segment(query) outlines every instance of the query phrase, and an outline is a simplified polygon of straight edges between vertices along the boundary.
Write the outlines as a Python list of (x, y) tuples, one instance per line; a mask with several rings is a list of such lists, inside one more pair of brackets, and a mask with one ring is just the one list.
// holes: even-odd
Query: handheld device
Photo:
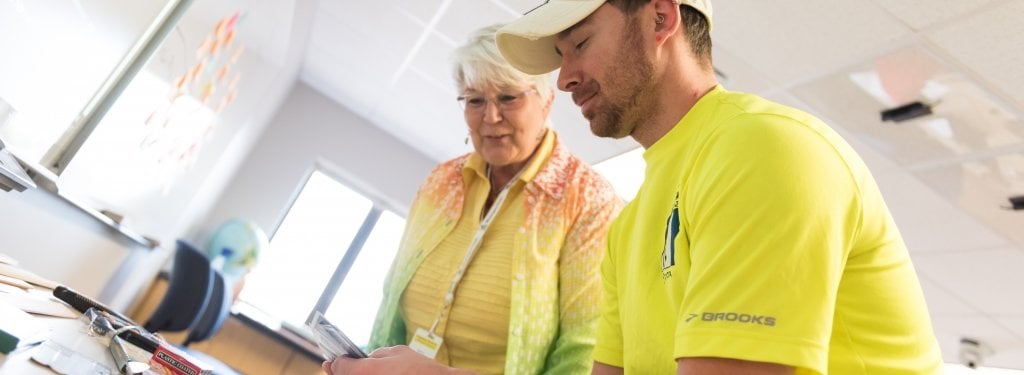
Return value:
[(345, 356), (353, 358), (368, 358), (367, 354), (350, 340), (340, 329), (331, 323), (323, 316), (321, 312), (317, 311), (312, 319), (307, 325), (311, 330), (322, 352), (323, 357), (328, 361), (332, 361), (341, 356)]

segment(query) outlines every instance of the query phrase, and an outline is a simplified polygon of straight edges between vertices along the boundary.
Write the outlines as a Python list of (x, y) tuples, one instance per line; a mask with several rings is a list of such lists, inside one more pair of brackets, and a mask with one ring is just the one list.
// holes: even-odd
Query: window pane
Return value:
[(278, 92), (275, 78), (281, 67), (272, 59), (278, 51), (274, 45), (290, 41), (289, 29), (280, 29), (278, 25), (287, 25), (294, 2), (256, 2), (240, 0), (201, 0), (192, 2), (143, 67), (124, 88), (63, 172), (60, 179), (62, 193), (72, 193), (84, 205), (116, 212), (129, 218), (131, 230), (165, 241), (174, 237), (175, 222), (209, 180), (223, 180), (219, 172), (221, 156), (232, 158), (254, 140), (253, 122), (260, 122), (261, 106)]
[(270, 242), (270, 248), (262, 257), (246, 280), (246, 285), (239, 298), (270, 315), (294, 326), (302, 326), (315, 305), (372, 206), (372, 202), (333, 179), (319, 172), (313, 172)]
[(325, 315), (331, 321), (337, 325), (358, 345), (365, 346), (368, 342), (374, 319), (382, 297), (383, 283), (392, 261), (397, 251), (405, 223), (403, 218), (389, 211), (384, 211), (375, 226), (331, 303)]
[(36, 162), (72, 122), (135, 41), (154, 20), (168, 0), (146, 0), (130, 1), (108, 0), (84, 1), (0, 1), (0, 55), (4, 56), (0, 64), (0, 96), (17, 110), (17, 117), (0, 130), (0, 136), (24, 159)]
[(644, 149), (638, 146), (637, 148), (616, 156), (594, 165), (594, 168), (605, 177), (609, 181), (620, 196), (627, 201), (632, 200), (638, 191), (644, 179), (645, 165), (643, 158)]

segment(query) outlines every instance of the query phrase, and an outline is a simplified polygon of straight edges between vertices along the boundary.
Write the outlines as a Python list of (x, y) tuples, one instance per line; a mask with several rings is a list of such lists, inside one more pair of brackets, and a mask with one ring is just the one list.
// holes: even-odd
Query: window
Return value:
[[(249, 275), (238, 300), (265, 315), (256, 319), (269, 322), (278, 321), (287, 327), (302, 327), (314, 309), (325, 309), (327, 318), (340, 327), (358, 344), (365, 345), (368, 341), (370, 329), (382, 294), (384, 277), (394, 256), (405, 222), (400, 216), (375, 206), (371, 200), (321, 172), (314, 170), (270, 241), (270, 247)], [(248, 314), (253, 309), (242, 307)]]
[(368, 343), (374, 319), (383, 295), (384, 280), (397, 251), (405, 225), (405, 219), (390, 212), (384, 211), (373, 230), (334, 297), (325, 315), (328, 319), (336, 324), (359, 346)]
[(641, 146), (629, 151), (605, 160), (594, 165), (594, 168), (609, 181), (620, 196), (627, 201), (632, 200), (638, 191), (644, 179), (645, 169), (645, 163), (642, 157), (644, 150)]
[(94, 0), (84, 2), (12, 1), (0, 2), (0, 50), (4, 54), (3, 67), (0, 71), (0, 97), (11, 104), (18, 113), (17, 119), (0, 128), (0, 136), (26, 160), (37, 161), (56, 141), (97, 91), (135, 41), (158, 15), (166, 0), (130, 1)]
[(233, 157), (251, 145), (267, 103), (274, 103), (286, 87), (279, 78), (290, 46), (295, 1), (186, 0), (88, 1), (0, 1), (0, 50), (5, 58), (0, 62), (0, 104), (0, 127), (0, 137), (14, 155), (39, 173), (31, 174), (39, 188), (62, 198), (142, 246), (153, 247), (157, 242), (170, 243), (179, 236), (178, 224), (206, 183), (222, 177), (216, 176), (222, 155)]

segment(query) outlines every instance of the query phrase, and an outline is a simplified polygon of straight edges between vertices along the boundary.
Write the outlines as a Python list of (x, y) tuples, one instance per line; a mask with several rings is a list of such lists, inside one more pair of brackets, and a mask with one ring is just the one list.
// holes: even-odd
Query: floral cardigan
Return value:
[[(589, 374), (592, 366), (592, 353), (601, 297), (600, 264), (605, 252), (605, 233), (612, 220), (621, 210), (623, 203), (606, 180), (568, 151), (551, 130), (540, 146), (549, 148), (551, 152), (546, 162), (524, 188), (524, 221), (513, 241), (510, 317), (505, 374)], [(420, 188), (410, 210), (400, 247), (385, 282), (384, 296), (376, 319), (369, 344), (369, 348), (406, 344), (406, 326), (400, 312), (400, 299), (411, 278), (423, 260), (455, 226), (463, 209), (466, 179), (474, 177), (462, 172), (468, 160), (480, 157), (471, 153), (438, 165)]]

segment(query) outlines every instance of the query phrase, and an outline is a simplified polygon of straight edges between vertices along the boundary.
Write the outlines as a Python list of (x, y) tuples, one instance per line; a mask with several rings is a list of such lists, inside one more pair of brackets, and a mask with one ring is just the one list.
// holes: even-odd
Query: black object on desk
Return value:
[(129, 318), (100, 302), (90, 298), (66, 286), (60, 285), (53, 289), (53, 295), (57, 298), (67, 303), (80, 312), (84, 313), (90, 308), (94, 308), (99, 311), (106, 313), (122, 320), (124, 324), (131, 325), (138, 325)]
[[(117, 335), (126, 341), (138, 347), (150, 352), (154, 352), (161, 342), (151, 334), (147, 332), (142, 332), (143, 328), (129, 318), (100, 302), (90, 298), (65, 286), (61, 285), (54, 288), (53, 295), (84, 314), (91, 308), (112, 318), (108, 319), (113, 329), (121, 331)], [(138, 328), (122, 330), (120, 329), (127, 326), (133, 326)]]

